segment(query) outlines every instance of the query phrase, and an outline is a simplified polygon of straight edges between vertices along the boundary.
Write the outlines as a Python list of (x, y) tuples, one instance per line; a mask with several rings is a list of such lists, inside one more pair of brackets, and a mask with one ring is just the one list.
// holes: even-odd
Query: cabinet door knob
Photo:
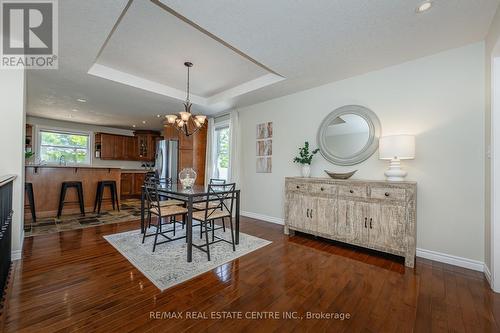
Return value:
[(324, 188), (322, 187), (319, 189), (322, 191), (324, 191)]
[(297, 185), (296, 188), (299, 189), (301, 187)]
[(364, 221), (365, 223), (364, 222), (364, 227), (367, 228), (367, 217), (365, 217)]
[(351, 194), (355, 192), (351, 189), (351, 190), (348, 191), (351, 193)]
[(372, 220), (374, 219), (370, 218), (370, 225), (369, 223), (370, 229), (372, 229)]
[(388, 197), (390, 196), (390, 193), (389, 192), (385, 192), (385, 196)]

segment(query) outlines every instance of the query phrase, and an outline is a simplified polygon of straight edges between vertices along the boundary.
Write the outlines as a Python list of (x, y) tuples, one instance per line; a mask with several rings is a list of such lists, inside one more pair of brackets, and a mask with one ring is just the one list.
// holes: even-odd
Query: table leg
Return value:
[(236, 231), (235, 234), (235, 243), (238, 244), (239, 244), (239, 238), (240, 220), (240, 191), (237, 191), (236, 194), (236, 207), (235, 226)]
[(141, 233), (144, 233), (145, 231), (145, 226), (144, 221), (145, 215), (144, 217), (145, 201), (145, 196), (144, 189), (142, 186), (141, 191)]
[(193, 202), (193, 197), (190, 196), (188, 199), (187, 206), (188, 211), (186, 225), (187, 246), (187, 262), (192, 262), (192, 247), (193, 249), (192, 242), (192, 222)]

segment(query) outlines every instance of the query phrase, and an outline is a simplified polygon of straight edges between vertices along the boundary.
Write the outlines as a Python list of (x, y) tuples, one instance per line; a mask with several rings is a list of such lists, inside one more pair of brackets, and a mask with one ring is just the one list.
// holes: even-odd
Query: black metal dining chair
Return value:
[[(144, 242), (146, 237), (154, 236), (153, 253), (158, 245), (185, 238), (187, 239), (185, 235), (175, 238), (176, 234), (176, 216), (182, 215), (182, 223), (184, 224), (188, 210), (184, 207), (177, 205), (161, 205), (160, 196), (158, 188), (159, 184), (156, 182), (147, 182), (144, 186), (146, 199), (148, 203), (147, 207), (148, 211), (148, 227), (152, 226), (156, 228), (156, 232), (148, 235), (146, 229), (143, 234), (142, 244)], [(173, 228), (166, 230), (162, 230), (163, 225), (173, 225)], [(152, 224), (152, 216), (154, 215), (157, 221), (156, 225)], [(160, 235), (167, 240), (158, 242), (158, 236)], [(169, 233), (172, 233), (172, 237), (168, 236)], [(171, 202), (175, 200), (167, 200)]]
[[(233, 221), (232, 217), (234, 204), (236, 198), (235, 183), (228, 184), (208, 184), (208, 193), (204, 198), (204, 209), (194, 212), (192, 216), (194, 220), (200, 221), (202, 228), (202, 234), (205, 233), (205, 245), (199, 245), (193, 244), (194, 247), (206, 253), (209, 261), (210, 261), (210, 245), (220, 242), (225, 242), (231, 244), (234, 252), (236, 250), (233, 226)], [(231, 242), (221, 237), (215, 236), (215, 230), (213, 221), (222, 218), (228, 218), (230, 222), (231, 238)], [(209, 241), (209, 232), (212, 232), (212, 241)], [(212, 203), (217, 203), (214, 208)]]
[[(216, 227), (213, 220), (212, 222), (211, 220), (212, 228), (212, 229), (217, 230), (222, 229), (224, 233), (226, 231), (225, 224), (225, 219), (223, 216), (221, 219), (222, 225)], [(224, 179), (211, 178), (209, 182), (209, 184), (221, 185), (226, 184), (226, 180)], [(193, 204), (193, 209), (198, 210), (204, 210), (205, 208), (205, 203), (204, 201), (202, 202), (198, 202)], [(215, 208), (219, 205), (218, 204), (217, 202), (210, 202), (209, 204), (209, 208)], [(200, 238), (202, 238), (202, 229), (203, 227), (201, 223), (200, 224)]]
[[(148, 186), (154, 186), (158, 187), (162, 184), (171, 184), (171, 179), (167, 179), (161, 180), (156, 177), (154, 173), (149, 173), (149, 171), (146, 175), (143, 185), (147, 187)], [(160, 207), (164, 207), (173, 205), (177, 205), (182, 206), (186, 204), (183, 201), (174, 199), (166, 199), (160, 195), (159, 198)], [(151, 221), (151, 204), (146, 196), (145, 204), (145, 208), (147, 215), (148, 221)], [(186, 222), (182, 221), (182, 227), (184, 228)], [(148, 227), (152, 226), (148, 222)]]

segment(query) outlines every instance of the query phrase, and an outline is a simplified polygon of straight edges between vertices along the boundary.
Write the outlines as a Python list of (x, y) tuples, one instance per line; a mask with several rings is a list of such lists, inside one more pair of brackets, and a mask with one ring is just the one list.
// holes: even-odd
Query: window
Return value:
[(215, 164), (213, 174), (214, 178), (228, 180), (229, 160), (229, 125), (224, 125), (220, 126), (216, 126), (214, 133), (215, 146), (214, 153), (214, 162)]
[(90, 164), (90, 135), (82, 133), (50, 130), (40, 130), (38, 138), (38, 150), (40, 160), (52, 164), (58, 164), (61, 162), (68, 164)]

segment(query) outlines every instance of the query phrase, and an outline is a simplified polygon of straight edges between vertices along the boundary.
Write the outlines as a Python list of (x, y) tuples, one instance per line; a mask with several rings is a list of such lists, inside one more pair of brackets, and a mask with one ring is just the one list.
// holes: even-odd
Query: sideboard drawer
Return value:
[(310, 190), (310, 184), (304, 183), (295, 182), (291, 182), (286, 184), (286, 191), (297, 192), (301, 192), (308, 193)]
[(312, 194), (319, 194), (334, 195), (336, 194), (337, 186), (332, 184), (321, 184), (314, 183), (310, 184), (310, 190)]
[(371, 190), (371, 198), (377, 199), (390, 200), (404, 201), (405, 199), (405, 189), (398, 188), (380, 187), (372, 187)]
[(339, 196), (355, 197), (362, 198), (366, 198), (367, 196), (367, 188), (366, 186), (356, 185), (351, 185), (345, 186), (347, 185), (343, 185), (338, 187), (338, 192)]

